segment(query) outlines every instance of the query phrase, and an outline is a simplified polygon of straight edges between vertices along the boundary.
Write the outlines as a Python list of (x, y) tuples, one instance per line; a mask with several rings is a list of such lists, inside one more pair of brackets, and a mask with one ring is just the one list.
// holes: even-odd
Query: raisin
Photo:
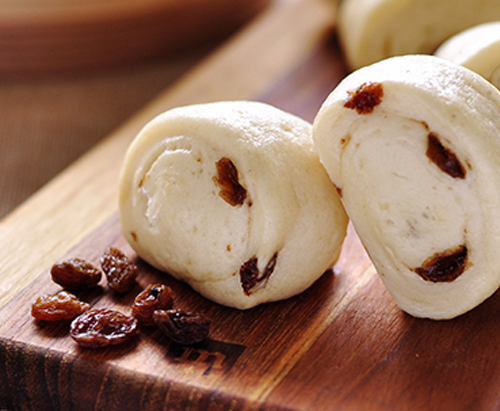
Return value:
[(257, 257), (253, 257), (244, 263), (240, 268), (240, 280), (245, 294), (250, 295), (253, 289), (260, 283), (267, 279), (273, 272), (275, 268), (277, 260), (278, 255), (277, 251), (273, 256), (268, 263), (261, 276), (257, 265), (258, 261)]
[(437, 253), (430, 257), (421, 266), (413, 270), (424, 279), (435, 283), (440, 282), (451, 282), (457, 279), (465, 270), (467, 263), (468, 251), (465, 245), (464, 245), (447, 250), (441, 253)]
[(32, 305), (31, 313), (34, 318), (45, 321), (54, 321), (69, 320), (74, 318), (89, 309), (90, 305), (87, 303), (80, 300), (74, 295), (66, 291), (61, 291), (55, 294), (50, 294), (39, 297)]
[(454, 178), (464, 179), (466, 176), (466, 170), (453, 152), (449, 149), (443, 146), (436, 134), (432, 132), (428, 134), (428, 145), (426, 153), (427, 157), (438, 166), (440, 170)]
[(151, 284), (135, 297), (132, 309), (132, 315), (138, 320), (141, 325), (148, 326), (154, 325), (153, 314), (155, 310), (163, 309), (166, 310), (173, 308), (174, 296), (171, 288), (163, 284)]
[(100, 261), (102, 269), (107, 279), (108, 286), (113, 290), (120, 293), (124, 293), (129, 291), (134, 287), (138, 273), (138, 268), (123, 252), (113, 247), (109, 247), (102, 256)]
[(80, 345), (84, 347), (97, 348), (113, 345), (123, 344), (131, 340), (135, 334), (137, 329), (137, 321), (134, 317), (125, 315), (117, 311), (106, 309), (95, 309), (86, 312), (73, 320), (70, 327), (70, 336)]
[(378, 83), (364, 83), (354, 92), (348, 92), (349, 98), (344, 102), (344, 108), (355, 109), (358, 114), (368, 114), (373, 112), (374, 108), (381, 103), (384, 94), (382, 84)]
[(54, 265), (51, 269), (51, 274), (53, 281), (60, 285), (64, 288), (68, 290), (76, 291), (94, 286), (98, 284), (102, 275), (101, 271), (86, 261), (78, 258), (73, 258)]
[(187, 345), (195, 344), (204, 340), (208, 337), (211, 321), (208, 317), (200, 313), (189, 312), (179, 309), (172, 309), (168, 310), (156, 310), (153, 317), (155, 325), (170, 339), (175, 342), (180, 344)]
[(233, 162), (228, 157), (222, 157), (216, 164), (217, 171), (218, 175), (213, 178), (220, 189), (219, 195), (228, 203), (233, 206), (242, 205), (247, 197), (247, 191), (239, 182), (238, 171)]
[(257, 265), (258, 259), (254, 257), (244, 263), (240, 268), (240, 280), (245, 294), (249, 295), (251, 290), (257, 283), (259, 272)]

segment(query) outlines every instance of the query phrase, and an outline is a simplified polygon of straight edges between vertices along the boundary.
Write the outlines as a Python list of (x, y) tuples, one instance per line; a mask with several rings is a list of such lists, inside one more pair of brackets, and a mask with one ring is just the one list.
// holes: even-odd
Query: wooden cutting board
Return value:
[(269, 4), (268, 0), (86, 0), (0, 0), (0, 73), (12, 75), (42, 74), (74, 71), (83, 72), (87, 70), (132, 63), (147, 58), (170, 55), (198, 45), (221, 39), (233, 32), (260, 12)]
[[(48, 275), (49, 266), (61, 258), (78, 256), (96, 263), (105, 247), (113, 244), (133, 256), (120, 231), (116, 209), (116, 176), (124, 151), (139, 128), (156, 113), (174, 105), (218, 99), (245, 98), (264, 101), (312, 120), (321, 102), (347, 72), (333, 34), (332, 15), (320, 0), (278, 2), (255, 26), (224, 47), (173, 89), (167, 92), (0, 224), (0, 257), (3, 264), (0, 337), (0, 408), (27, 410), (347, 410), (491, 410), (500, 408), (500, 357), (496, 352), (500, 337), (500, 297), (498, 293), (471, 312), (453, 320), (440, 322), (412, 318), (399, 310), (378, 277), (351, 226), (335, 270), (325, 273), (311, 288), (299, 296), (246, 311), (224, 308), (203, 298), (187, 286), (137, 260), (141, 271), (135, 291), (119, 298), (102, 287), (82, 296), (97, 307), (114, 307), (128, 313), (135, 294), (147, 284), (158, 281), (170, 285), (177, 296), (176, 306), (205, 313), (214, 319), (210, 339), (191, 348), (172, 344), (156, 330), (142, 330), (132, 345), (99, 350), (81, 349), (68, 337), (68, 324), (38, 324), (29, 315), (31, 302), (42, 293), (58, 290)], [(264, 42), (272, 34), (275, 44)]]

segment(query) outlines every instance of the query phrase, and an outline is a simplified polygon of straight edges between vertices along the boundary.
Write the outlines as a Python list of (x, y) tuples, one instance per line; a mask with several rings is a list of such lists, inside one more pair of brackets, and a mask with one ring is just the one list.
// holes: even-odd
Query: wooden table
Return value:
[[(180, 297), (179, 305), (204, 310), (216, 319), (209, 342), (193, 348), (174, 346), (153, 331), (143, 331), (138, 341), (130, 347), (92, 351), (78, 348), (67, 335), (67, 325), (37, 325), (28, 313), (34, 295), (55, 289), (46, 272), (56, 260), (77, 254), (96, 261), (102, 248), (112, 243), (131, 252), (121, 235), (117, 219), (117, 177), (125, 151), (140, 128), (161, 111), (180, 105), (218, 100), (251, 99), (264, 101), (312, 120), (322, 101), (347, 72), (334, 37), (334, 10), (323, 0), (277, 0), (251, 26), (240, 32), (197, 67), (0, 222), (1, 241), (0, 314), (4, 321), (0, 328), (0, 408), (48, 410), (125, 410), (164, 410), (335, 409), (349, 410), (368, 409), (481, 410), (498, 409), (500, 402), (500, 358), (496, 349), (500, 336), (500, 302), (498, 293), (472, 312), (451, 321), (440, 322), (415, 319), (401, 312), (386, 292), (352, 228), (335, 271), (326, 274), (301, 296), (242, 312), (215, 305), (168, 276), (141, 263), (140, 286), (153, 281), (166, 281)], [(114, 298), (104, 292), (86, 297), (97, 304), (108, 304), (127, 310), (133, 297)]]

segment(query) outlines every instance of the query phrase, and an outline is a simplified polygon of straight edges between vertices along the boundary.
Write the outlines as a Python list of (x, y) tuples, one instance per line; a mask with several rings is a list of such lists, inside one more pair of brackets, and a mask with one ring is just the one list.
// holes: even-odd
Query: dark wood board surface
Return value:
[[(492, 410), (500, 407), (500, 357), (496, 352), (500, 338), (500, 297), (498, 293), (471, 312), (451, 321), (434, 321), (415, 319), (401, 312), (383, 286), (351, 227), (340, 258), (332, 272), (327, 272), (309, 289), (297, 297), (243, 311), (222, 307), (205, 299), (185, 285), (139, 261), (141, 272), (136, 289), (124, 296), (117, 296), (102, 286), (80, 296), (97, 307), (113, 307), (127, 313), (136, 294), (149, 283), (162, 282), (174, 288), (177, 307), (204, 312), (214, 320), (209, 340), (190, 348), (172, 344), (157, 331), (142, 329), (131, 345), (95, 350), (79, 348), (68, 335), (69, 324), (38, 324), (30, 315), (30, 305), (38, 295), (59, 290), (46, 271), (0, 309), (0, 408), (30, 410), (243, 410), (251, 409), (336, 410)], [(267, 102), (311, 120), (324, 99), (346, 73), (334, 37), (327, 37), (322, 46), (289, 71), (282, 79), (255, 99)], [(135, 256), (121, 234), (118, 217), (114, 216), (64, 257), (81, 257), (97, 263), (106, 246), (113, 245)]]

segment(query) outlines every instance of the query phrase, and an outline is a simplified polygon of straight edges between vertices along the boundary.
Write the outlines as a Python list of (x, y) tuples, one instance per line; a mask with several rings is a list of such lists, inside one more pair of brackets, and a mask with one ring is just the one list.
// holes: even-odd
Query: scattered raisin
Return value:
[(438, 166), (440, 170), (454, 178), (464, 179), (466, 176), (466, 170), (453, 152), (449, 149), (443, 146), (438, 137), (435, 133), (432, 132), (428, 134), (428, 145), (426, 154), (429, 159)]
[(72, 319), (89, 309), (90, 305), (87, 303), (80, 300), (74, 295), (66, 291), (61, 291), (57, 293), (45, 295), (40, 297), (33, 303), (31, 313), (34, 318), (45, 321), (59, 321)]
[(106, 309), (95, 309), (86, 312), (72, 321), (70, 328), (70, 336), (80, 345), (84, 347), (95, 348), (105, 347), (105, 346), (122, 344), (128, 342), (135, 335), (137, 328), (137, 321), (134, 317), (125, 315), (117, 311)]
[[(40, 297), (33, 303), (31, 312), (33, 317), (39, 320), (49, 321), (72, 320), (70, 327), (70, 335), (81, 347), (97, 348), (126, 343), (136, 334), (138, 325), (156, 325), (174, 342), (187, 345), (198, 343), (208, 337), (211, 320), (203, 314), (173, 309), (174, 295), (171, 288), (163, 284), (151, 284), (136, 296), (132, 308), (132, 315), (128, 316), (118, 311), (107, 309), (97, 309), (89, 310), (90, 304), (82, 301), (66, 290)], [(52, 279), (63, 288), (76, 291), (97, 285), (102, 277), (102, 272), (91, 264), (82, 259), (73, 258), (54, 265), (51, 270)], [(138, 271), (137, 266), (121, 251), (113, 247), (108, 247), (101, 258), (101, 267), (107, 278), (110, 289), (120, 292), (127, 292), (134, 286)], [(261, 277), (250, 273), (250, 283), (254, 286), (265, 279), (273, 272), (277, 257), (277, 252), (268, 263)], [(255, 257), (255, 269), (257, 269), (257, 261)]]
[(228, 203), (233, 206), (242, 205), (247, 197), (247, 191), (239, 182), (237, 169), (233, 162), (228, 157), (222, 157), (216, 164), (217, 171), (218, 175), (213, 178), (220, 189), (219, 195)]
[(101, 271), (86, 261), (78, 258), (73, 258), (54, 265), (51, 269), (51, 274), (53, 281), (60, 285), (64, 288), (68, 290), (76, 291), (94, 286), (98, 284), (102, 275)]
[(467, 263), (468, 251), (466, 245), (463, 245), (447, 250), (441, 253), (437, 253), (426, 260), (421, 267), (416, 268), (415, 272), (425, 280), (430, 281), (435, 283), (440, 282), (451, 282), (457, 279), (465, 270)]
[(206, 316), (200, 313), (188, 312), (178, 309), (171, 309), (169, 310), (155, 310), (153, 318), (156, 325), (168, 338), (177, 343), (185, 345), (191, 345), (202, 341), (208, 337), (211, 320)]
[(102, 269), (106, 276), (109, 287), (115, 291), (121, 293), (129, 292), (133, 288), (136, 283), (135, 281), (138, 274), (138, 268), (123, 252), (113, 247), (109, 247), (102, 256), (100, 261)]
[(141, 325), (150, 326), (154, 325), (153, 315), (154, 311), (160, 309), (167, 310), (173, 308), (174, 296), (171, 288), (163, 284), (151, 284), (135, 297), (132, 309), (132, 315), (138, 320)]
[(356, 91), (352, 92), (348, 91), (349, 98), (344, 102), (344, 108), (355, 109), (358, 114), (368, 114), (373, 112), (374, 108), (381, 103), (384, 94), (382, 84), (378, 83), (363, 83)]
[(260, 283), (267, 279), (273, 272), (275, 268), (277, 260), (278, 255), (277, 251), (270, 260), (267, 265), (261, 276), (259, 277), (260, 272), (257, 265), (258, 261), (257, 257), (253, 257), (244, 263), (240, 268), (240, 280), (245, 294), (250, 295), (252, 290)]

